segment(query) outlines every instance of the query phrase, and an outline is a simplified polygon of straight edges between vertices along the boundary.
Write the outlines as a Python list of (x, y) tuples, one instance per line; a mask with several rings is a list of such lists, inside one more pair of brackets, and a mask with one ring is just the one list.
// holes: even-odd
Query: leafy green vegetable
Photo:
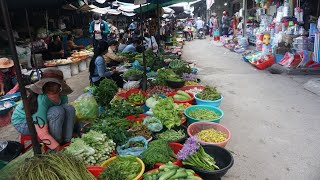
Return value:
[(106, 114), (102, 114), (100, 118), (93, 122), (88, 128), (90, 130), (100, 131), (106, 134), (106, 136), (113, 140), (117, 145), (121, 145), (125, 143), (128, 139), (128, 138), (132, 136), (132, 134), (131, 133), (127, 131), (131, 126), (131, 122), (130, 122), (125, 119), (117, 117), (111, 117)]
[(112, 80), (108, 79), (103, 79), (100, 84), (97, 88), (93, 95), (95, 96), (97, 103), (101, 106), (107, 106), (113, 98), (117, 92), (118, 91), (118, 87), (116, 83)]
[(136, 115), (140, 114), (144, 112), (143, 108), (140, 106), (136, 106), (130, 103), (125, 100), (121, 99), (123, 100), (117, 100), (113, 101), (110, 105), (110, 108), (107, 110), (106, 115), (108, 115), (110, 117), (117, 117), (124, 118), (130, 115)]
[(177, 130), (177, 131), (172, 129), (170, 130), (166, 130), (166, 131), (161, 133), (157, 135), (157, 138), (160, 139), (167, 141), (176, 141), (181, 139), (185, 137), (186, 135), (183, 130)]
[(152, 167), (157, 163), (166, 163), (170, 161), (174, 161), (176, 159), (175, 155), (173, 151), (170, 147), (166, 141), (162, 140), (157, 140), (150, 142), (148, 146), (148, 149), (141, 154), (142, 159), (146, 166), (150, 168), (154, 168)]
[(170, 79), (170, 80), (179, 79), (179, 78), (182, 79), (176, 74), (175, 74), (173, 70), (169, 69), (160, 69), (159, 68), (158, 73), (156, 77), (156, 84), (159, 85), (167, 85), (166, 81)]
[(139, 173), (140, 172), (142, 167), (141, 166), (138, 162), (136, 157), (132, 156), (116, 156), (116, 159), (110, 162), (110, 164), (106, 167), (102, 173), (99, 178), (102, 180), (131, 180), (135, 178)]
[(131, 103), (136, 104), (140, 104), (145, 103), (143, 102), (147, 99), (146, 98), (141, 92), (140, 90), (138, 93), (133, 93), (128, 96), (128, 101)]
[(213, 88), (209, 86), (205, 86), (205, 87), (202, 92), (201, 92), (197, 94), (196, 95), (197, 98), (204, 100), (210, 100), (212, 101), (217, 100), (221, 98), (221, 94), (218, 92), (216, 88)]
[(127, 78), (133, 76), (142, 76), (143, 75), (143, 71), (136, 69), (130, 69), (124, 73), (123, 77)]
[(196, 108), (196, 109), (189, 111), (188, 114), (189, 116), (195, 119), (202, 120), (212, 120), (218, 118), (219, 118), (220, 115), (216, 114), (214, 111), (206, 109)]
[(155, 116), (159, 118), (163, 125), (170, 129), (175, 126), (179, 126), (181, 124), (181, 120), (183, 116), (183, 113), (182, 113), (184, 109), (182, 105), (175, 104), (172, 98), (171, 97), (167, 97), (167, 98), (162, 99), (156, 104), (154, 109), (152, 109), (153, 112)]

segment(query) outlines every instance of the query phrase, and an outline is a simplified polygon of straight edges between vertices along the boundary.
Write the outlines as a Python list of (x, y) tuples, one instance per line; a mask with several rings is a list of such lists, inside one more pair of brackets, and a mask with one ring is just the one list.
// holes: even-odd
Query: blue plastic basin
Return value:
[(196, 104), (199, 105), (206, 105), (210, 106), (219, 107), (221, 103), (222, 99), (223, 101), (223, 97), (221, 94), (221, 98), (217, 100), (212, 101), (210, 100), (204, 100), (197, 98), (197, 94), (195, 94), (195, 97), (194, 95), (196, 102)]
[[(189, 107), (184, 110), (184, 113), (187, 118), (187, 122), (190, 124), (194, 123), (195, 122), (211, 122), (220, 123), (220, 120), (223, 118), (224, 114), (222, 110), (216, 107), (207, 105), (194, 105)], [(191, 117), (188, 115), (190, 111), (192, 111), (196, 109), (197, 109), (197, 108), (210, 110), (215, 112), (216, 114), (220, 115), (219, 118), (209, 120), (205, 120), (195, 119)]]

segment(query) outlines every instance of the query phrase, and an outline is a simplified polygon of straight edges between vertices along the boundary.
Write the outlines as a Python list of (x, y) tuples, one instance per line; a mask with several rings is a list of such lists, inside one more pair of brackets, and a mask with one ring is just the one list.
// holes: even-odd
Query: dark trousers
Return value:
[(229, 29), (230, 28), (226, 27), (221, 29), (223, 29), (223, 35), (225, 36), (229, 36)]

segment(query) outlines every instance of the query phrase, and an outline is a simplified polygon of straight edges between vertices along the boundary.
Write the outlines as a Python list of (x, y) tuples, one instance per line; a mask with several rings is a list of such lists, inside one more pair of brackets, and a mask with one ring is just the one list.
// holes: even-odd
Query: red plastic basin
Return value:
[[(174, 102), (178, 104), (187, 103), (192, 104), (194, 100), (195, 99), (193, 94), (191, 93), (186, 92), (192, 97), (192, 98), (188, 100), (182, 100), (184, 101), (178, 100), (174, 100)], [(174, 98), (172, 97), (177, 93), (175, 92), (171, 92), (173, 93), (169, 93), (165, 96), (170, 97)]]

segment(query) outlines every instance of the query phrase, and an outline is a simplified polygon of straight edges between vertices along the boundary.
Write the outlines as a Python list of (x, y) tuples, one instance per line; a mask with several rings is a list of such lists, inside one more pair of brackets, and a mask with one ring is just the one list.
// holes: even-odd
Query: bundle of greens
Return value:
[(86, 179), (87, 180), (94, 180), (96, 179), (86, 168), (85, 164), (78, 158), (72, 155), (63, 153), (48, 153), (50, 154), (36, 156), (24, 162), (14, 174), (12, 179), (19, 180), (32, 180), (30, 179), (37, 180), (82, 180)]
[(178, 153), (177, 156), (178, 159), (182, 160), (184, 165), (188, 165), (202, 169), (208, 170), (212, 170), (219, 169), (219, 168), (216, 164), (216, 163), (212, 157), (204, 151), (203, 147), (199, 144), (198, 140), (193, 136), (189, 138), (188, 138), (183, 147)]
[(103, 115), (98, 119), (92, 123), (90, 127), (87, 128), (90, 130), (101, 131), (101, 132), (106, 134), (106, 136), (113, 140), (117, 145), (121, 145), (125, 143), (132, 135), (131, 133), (127, 131), (131, 126), (131, 123), (125, 119), (116, 117), (112, 117), (105, 114), (101, 114)]
[(128, 77), (137, 76), (142, 76), (143, 75), (143, 71), (136, 69), (130, 69), (124, 73), (123, 77), (128, 78)]
[(135, 178), (139, 173), (140, 172), (142, 167), (141, 166), (137, 160), (137, 158), (133, 156), (116, 156), (116, 159), (110, 162), (110, 163), (104, 170), (99, 177), (102, 180), (131, 180)]
[(116, 100), (111, 103), (110, 104), (110, 108), (107, 110), (105, 115), (111, 117), (117, 117), (124, 118), (130, 115), (136, 115), (140, 114), (144, 112), (143, 108), (140, 106), (136, 106), (126, 101), (127, 100), (119, 99), (121, 100)]
[[(154, 65), (156, 57), (152, 50), (153, 49), (148, 49), (145, 51), (145, 55), (146, 63), (147, 67), (152, 67)], [(135, 56), (135, 59), (139, 61), (138, 62), (141, 64), (139, 65), (143, 65), (143, 58), (142, 54), (139, 54)]]
[(183, 105), (180, 104), (180, 105), (174, 103), (173, 99), (170, 97), (165, 98), (160, 100), (159, 101), (152, 110), (152, 111), (157, 118), (161, 121), (163, 125), (170, 129), (175, 126), (179, 126), (181, 124), (181, 120), (183, 116), (183, 109), (184, 111)]
[(117, 92), (118, 91), (118, 87), (116, 83), (112, 80), (108, 79), (103, 79), (100, 84), (97, 88), (93, 94), (96, 99), (97, 103), (101, 106), (107, 106), (113, 98)]
[(217, 100), (221, 98), (221, 94), (218, 92), (216, 88), (213, 88), (209, 86), (205, 86), (205, 88), (200, 93), (196, 94), (196, 97), (202, 100), (210, 100), (212, 101)]
[(115, 144), (112, 140), (107, 138), (106, 134), (92, 130), (87, 133), (83, 134), (81, 138), (77, 138), (73, 139), (72, 140), (71, 144), (64, 150), (65, 153), (74, 155), (75, 156), (79, 157), (83, 160), (86, 165), (94, 165), (99, 164), (111, 157), (110, 156), (115, 149)]
[(170, 147), (166, 141), (162, 140), (156, 140), (154, 141), (153, 141), (148, 144), (148, 149), (144, 151), (141, 155), (143, 161), (147, 167), (152, 168), (153, 168), (156, 163), (168, 163), (168, 162), (176, 160), (176, 156), (173, 151)]
[(167, 85), (166, 81), (169, 80), (180, 79), (178, 78), (182, 79), (176, 74), (175, 74), (173, 70), (169, 69), (160, 69), (159, 68), (158, 73), (156, 77), (156, 82), (154, 82), (158, 85), (162, 85), (160, 86)]

